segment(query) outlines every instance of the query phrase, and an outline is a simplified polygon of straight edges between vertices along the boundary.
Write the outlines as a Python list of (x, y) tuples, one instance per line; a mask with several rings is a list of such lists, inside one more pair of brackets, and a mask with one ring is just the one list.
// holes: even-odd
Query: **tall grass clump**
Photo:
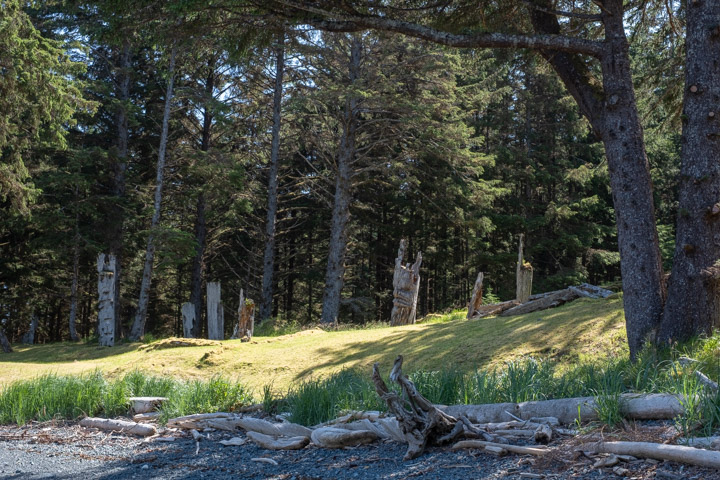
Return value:
[(230, 381), (219, 376), (216, 376), (208, 380), (195, 380), (184, 382), (177, 382), (173, 388), (167, 402), (162, 404), (160, 420), (163, 422), (170, 418), (198, 413), (212, 413), (222, 411), (231, 412), (244, 405), (252, 404), (253, 400), (252, 390), (242, 383)]
[(4, 388), (0, 393), (0, 423), (11, 423), (24, 424), (30, 421), (45, 421), (55, 419), (73, 419), (81, 416), (102, 414), (113, 415), (127, 411), (127, 391), (123, 383), (114, 384), (107, 381), (101, 374), (97, 373), (79, 376), (62, 376), (54, 374), (45, 375), (29, 380), (16, 382)]
[(377, 395), (373, 385), (369, 378), (356, 370), (344, 370), (331, 376), (320, 379), (310, 379), (301, 383), (287, 394), (284, 407), (288, 408), (291, 421), (300, 424), (310, 426), (335, 418), (343, 411), (352, 410), (384, 410), (385, 406)]

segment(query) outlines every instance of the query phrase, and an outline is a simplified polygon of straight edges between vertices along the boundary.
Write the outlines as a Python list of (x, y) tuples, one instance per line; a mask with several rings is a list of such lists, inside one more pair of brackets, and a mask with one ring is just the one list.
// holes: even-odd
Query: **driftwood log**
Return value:
[(587, 443), (580, 446), (580, 450), (596, 453), (610, 453), (620, 455), (630, 455), (635, 457), (648, 458), (659, 460), (666, 460), (712, 468), (720, 468), (720, 452), (700, 449), (692, 447), (644, 442), (631, 442), (620, 441), (616, 442), (609, 442)]
[(0, 327), (0, 346), (5, 353), (10, 353), (13, 351), (10, 343), (2, 327)]
[(248, 438), (261, 447), (271, 450), (298, 450), (303, 448), (310, 443), (310, 438), (306, 436), (284, 437), (279, 438), (273, 436), (251, 431), (247, 431), (247, 436)]
[(238, 310), (238, 321), (236, 324), (231, 339), (242, 339), (242, 341), (248, 341), (252, 339), (254, 328), (255, 302), (251, 299), (245, 299), (244, 290), (241, 288)]
[(551, 295), (524, 303), (503, 312), (499, 315), (506, 316), (517, 315), (531, 313), (537, 311), (556, 307), (580, 297), (574, 290), (568, 289), (561, 290)]
[(454, 450), (466, 448), (483, 448), (490, 447), (501, 448), (513, 453), (534, 455), (537, 456), (542, 456), (550, 452), (550, 450), (543, 447), (530, 447), (502, 444), (478, 440), (464, 440), (453, 445), (452, 449)]
[(80, 425), (84, 427), (95, 428), (112, 431), (117, 431), (125, 433), (143, 436), (149, 436), (157, 434), (156, 429), (153, 425), (132, 422), (120, 420), (86, 417), (80, 421)]
[(455, 418), (439, 409), (419, 393), (414, 385), (402, 371), (403, 356), (399, 354), (390, 373), (390, 380), (398, 384), (402, 391), (402, 397), (388, 388), (380, 374), (378, 363), (374, 364), (372, 377), (377, 393), (387, 405), (390, 412), (396, 417), (408, 448), (404, 457), (406, 461), (420, 456), (428, 443), (436, 443), (441, 438), (449, 434), (454, 428), (457, 422)]
[(422, 261), (422, 254), (418, 252), (415, 263), (411, 264), (403, 265), (406, 248), (406, 241), (402, 238), (398, 252), (398, 256), (395, 261), (395, 267), (393, 279), (393, 308), (391, 314), (391, 326), (414, 324), (416, 319), (416, 308), (419, 290), (420, 280), (420, 276), (419, 272)]
[(468, 306), (468, 312), (466, 318), (470, 319), (475, 316), (479, 308), (482, 304), (483, 299), (482, 298), (483, 290), (484, 272), (479, 272), (474, 285), (472, 293), (470, 302)]
[(521, 303), (527, 302), (531, 294), (533, 275), (533, 268), (530, 263), (525, 262), (523, 253), (524, 247), (524, 235), (520, 233), (519, 240), (518, 259), (516, 267), (516, 300)]
[(371, 443), (379, 438), (375, 432), (370, 430), (352, 430), (336, 427), (328, 426), (318, 428), (312, 431), (311, 437), (313, 444), (325, 448), (341, 448), (366, 444)]

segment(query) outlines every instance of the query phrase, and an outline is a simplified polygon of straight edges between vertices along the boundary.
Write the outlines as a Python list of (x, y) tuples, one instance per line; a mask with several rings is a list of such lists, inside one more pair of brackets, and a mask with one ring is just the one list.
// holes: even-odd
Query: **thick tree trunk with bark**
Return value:
[(115, 340), (115, 280), (116, 260), (113, 255), (108, 255), (100, 254), (97, 261), (98, 281), (98, 334), (100, 346), (114, 346)]
[(524, 250), (524, 235), (520, 233), (519, 242), (518, 259), (516, 267), (516, 300), (521, 303), (527, 302), (530, 297), (532, 288), (533, 272), (532, 266), (524, 261), (523, 248)]
[(155, 194), (154, 199), (154, 208), (147, 245), (141, 286), (136, 316), (130, 334), (130, 340), (139, 340), (144, 335), (151, 284), (155, 251), (154, 230), (159, 226), (164, 178), (164, 171), (169, 129), (169, 118), (171, 113), (175, 68), (175, 63), (177, 47), (173, 45), (170, 56), (168, 71), (168, 81), (165, 94), (165, 101), (162, 124), (162, 128), (158, 153)]
[(260, 313), (260, 322), (270, 317), (272, 308), (275, 254), (276, 221), (278, 205), (278, 183), (281, 112), (283, 89), (284, 57), (284, 33), (280, 33), (278, 40), (278, 45), (276, 49), (276, 68), (273, 99), (273, 119), (270, 160), (268, 167), (268, 203), (265, 236), (265, 247), (263, 261), (262, 295)]
[(484, 272), (479, 272), (474, 285), (472, 294), (470, 302), (468, 308), (468, 312), (466, 318), (472, 318), (475, 314), (475, 313), (482, 304), (483, 299), (482, 298), (483, 290)]
[[(356, 153), (356, 133), (359, 114), (357, 97), (349, 95), (345, 102), (342, 126), (342, 135), (338, 152), (334, 202), (332, 213), (330, 237), (321, 319), (321, 323), (334, 323), (338, 318), (345, 266), (345, 260), (347, 245), (347, 227), (350, 216), (349, 208), (352, 197), (351, 189), (352, 175), (352, 166)], [(360, 38), (355, 36), (351, 44), (349, 67), (349, 80), (352, 85), (359, 77), (362, 46)]]
[(224, 314), (221, 301), (221, 286), (220, 282), (207, 282), (207, 289), (206, 297), (207, 303), (207, 317), (208, 339), (215, 340), (224, 340)]
[(422, 254), (418, 252), (415, 263), (403, 265), (406, 248), (406, 240), (402, 238), (395, 263), (395, 267), (393, 279), (393, 308), (391, 314), (390, 326), (396, 326), (414, 324), (416, 320), (416, 309), (420, 283), (420, 276), (419, 272), (422, 261)]
[(713, 327), (720, 326), (720, 207), (720, 29), (720, 1), (688, 1), (685, 10), (687, 16), (685, 86), (683, 117), (681, 168), (679, 179), (679, 199), (674, 260), (668, 287), (668, 297), (657, 341), (664, 343), (685, 339), (701, 333), (709, 333)]

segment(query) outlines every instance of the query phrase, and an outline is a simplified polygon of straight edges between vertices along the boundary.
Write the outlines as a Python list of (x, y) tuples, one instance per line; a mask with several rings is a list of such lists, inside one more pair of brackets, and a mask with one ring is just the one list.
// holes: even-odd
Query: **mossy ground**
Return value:
[(383, 371), (387, 371), (398, 354), (404, 354), (407, 370), (436, 370), (450, 367), (467, 372), (496, 365), (527, 355), (550, 358), (569, 366), (586, 359), (610, 358), (627, 354), (621, 295), (602, 300), (580, 299), (558, 308), (520, 316), (465, 320), (463, 311), (431, 317), (428, 321), (405, 327), (382, 327), (333, 331), (313, 329), (276, 337), (256, 337), (250, 342), (165, 339), (150, 343), (124, 343), (112, 348), (104, 348), (91, 344), (59, 344), (26, 346), (16, 345), (14, 353), (0, 355), (0, 385), (52, 372), (64, 375), (101, 371), (112, 378), (136, 370), (155, 375), (164, 375), (188, 379), (207, 379), (217, 375), (238, 380), (260, 392), (265, 385), (272, 385), (274, 390), (283, 391), (304, 380), (326, 376), (346, 368), (356, 368), (369, 373), (373, 362), (380, 362)]

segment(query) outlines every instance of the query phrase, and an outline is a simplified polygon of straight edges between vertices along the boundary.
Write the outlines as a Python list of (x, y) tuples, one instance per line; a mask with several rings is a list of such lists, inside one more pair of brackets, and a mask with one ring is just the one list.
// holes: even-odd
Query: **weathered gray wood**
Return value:
[(583, 451), (587, 451), (597, 453), (609, 453), (625, 455), (630, 455), (636, 457), (672, 461), (712, 468), (720, 468), (720, 452), (685, 446), (662, 444), (646, 442), (630, 442), (620, 441), (618, 442), (601, 442), (583, 444), (578, 448)]
[(2, 327), (0, 327), (0, 346), (5, 353), (10, 353), (13, 351), (10, 343)]
[(508, 316), (524, 314), (559, 306), (565, 303), (579, 298), (578, 294), (569, 289), (565, 289), (551, 295), (535, 300), (527, 302), (512, 308), (501, 313), (500, 316)]
[(235, 424), (239, 427), (247, 431), (254, 431), (268, 435), (279, 436), (305, 436), (310, 437), (312, 431), (308, 428), (298, 424), (286, 422), (287, 423), (273, 423), (261, 419), (250, 417), (243, 417), (235, 420)]
[(115, 278), (116, 260), (114, 255), (106, 255), (101, 253), (98, 257), (97, 265), (98, 275), (98, 330), (99, 344), (102, 346), (113, 346), (115, 338)]
[(475, 311), (473, 318), (475, 319), (500, 314), (505, 311), (520, 305), (517, 300), (512, 300), (494, 304), (487, 304), (478, 306)]
[[(598, 419), (594, 397), (578, 397), (573, 398), (526, 402), (477, 405), (467, 405), (439, 406), (446, 413), (456, 418), (461, 416), (465, 416), (474, 423), (481, 423), (502, 422), (511, 418), (511, 415), (523, 419), (530, 419), (534, 417), (556, 417), (561, 424), (573, 424), (575, 420), (590, 421)], [(621, 394), (620, 399), (623, 415), (630, 419), (652, 419), (656, 420), (673, 419), (684, 412), (679, 395), (672, 394)]]
[(117, 431), (125, 433), (143, 436), (149, 436), (157, 434), (156, 429), (153, 425), (132, 422), (121, 420), (108, 419), (89, 417), (82, 419), (79, 424), (84, 427), (96, 428), (104, 430)]
[(582, 297), (591, 298), (593, 299), (606, 298), (615, 293), (611, 291), (594, 285), (584, 283), (578, 286), (573, 286), (567, 287)]
[(23, 335), (21, 339), (21, 343), (30, 345), (34, 344), (35, 339), (35, 335), (39, 320), (37, 315), (34, 311), (31, 316), (31, 321), (27, 332)]
[(520, 233), (519, 240), (518, 259), (516, 267), (516, 300), (523, 304), (528, 301), (531, 294), (533, 275), (533, 269), (530, 263), (525, 262), (523, 253), (524, 245), (524, 235)]
[(181, 310), (183, 322), (183, 334), (185, 338), (193, 338), (193, 327), (195, 323), (195, 306), (192, 302), (187, 302), (182, 304)]
[(341, 448), (366, 444), (371, 443), (379, 438), (377, 434), (373, 431), (367, 430), (351, 430), (330, 426), (325, 427), (321, 427), (312, 431), (311, 438), (313, 443), (318, 446), (325, 448)]
[(398, 256), (395, 261), (395, 267), (393, 279), (393, 308), (391, 314), (391, 320), (390, 324), (394, 326), (414, 324), (416, 319), (416, 308), (419, 290), (420, 280), (420, 276), (419, 272), (422, 261), (422, 254), (418, 252), (415, 263), (411, 264), (403, 265), (406, 249), (406, 241), (402, 238), (398, 252)]
[(482, 303), (483, 286), (484, 276), (484, 272), (479, 272), (474, 285), (472, 294), (470, 302), (468, 306), (468, 310), (466, 318), (472, 318)]
[(238, 310), (238, 320), (234, 328), (232, 339), (241, 339), (244, 341), (248, 341), (252, 338), (254, 329), (255, 304), (253, 300), (245, 298), (243, 289), (241, 289)]
[(455, 418), (442, 411), (422, 396), (411, 381), (402, 372), (403, 357), (399, 354), (390, 373), (390, 380), (400, 385), (403, 396), (389, 390), (380, 374), (378, 363), (374, 364), (372, 377), (377, 393), (387, 405), (390, 412), (395, 415), (408, 446), (404, 459), (409, 460), (422, 454), (427, 444), (437, 442), (453, 430), (457, 422)]
[(249, 431), (247, 433), (247, 437), (261, 447), (270, 450), (295, 450), (302, 449), (310, 443), (310, 438), (306, 436), (282, 437), (278, 438), (260, 433)]
[(514, 445), (502, 444), (477, 440), (465, 440), (456, 443), (452, 447), (453, 450), (468, 448), (479, 448), (494, 447), (504, 449), (513, 453), (534, 455), (535, 456), (543, 456), (551, 451), (548, 449), (537, 447), (527, 447)]
[(224, 340), (224, 320), (221, 308), (221, 282), (207, 282), (207, 289), (206, 297), (207, 307), (208, 339), (215, 340)]
[(130, 402), (132, 411), (138, 414), (141, 414), (155, 411), (165, 402), (168, 400), (166, 397), (131, 397), (127, 400)]

